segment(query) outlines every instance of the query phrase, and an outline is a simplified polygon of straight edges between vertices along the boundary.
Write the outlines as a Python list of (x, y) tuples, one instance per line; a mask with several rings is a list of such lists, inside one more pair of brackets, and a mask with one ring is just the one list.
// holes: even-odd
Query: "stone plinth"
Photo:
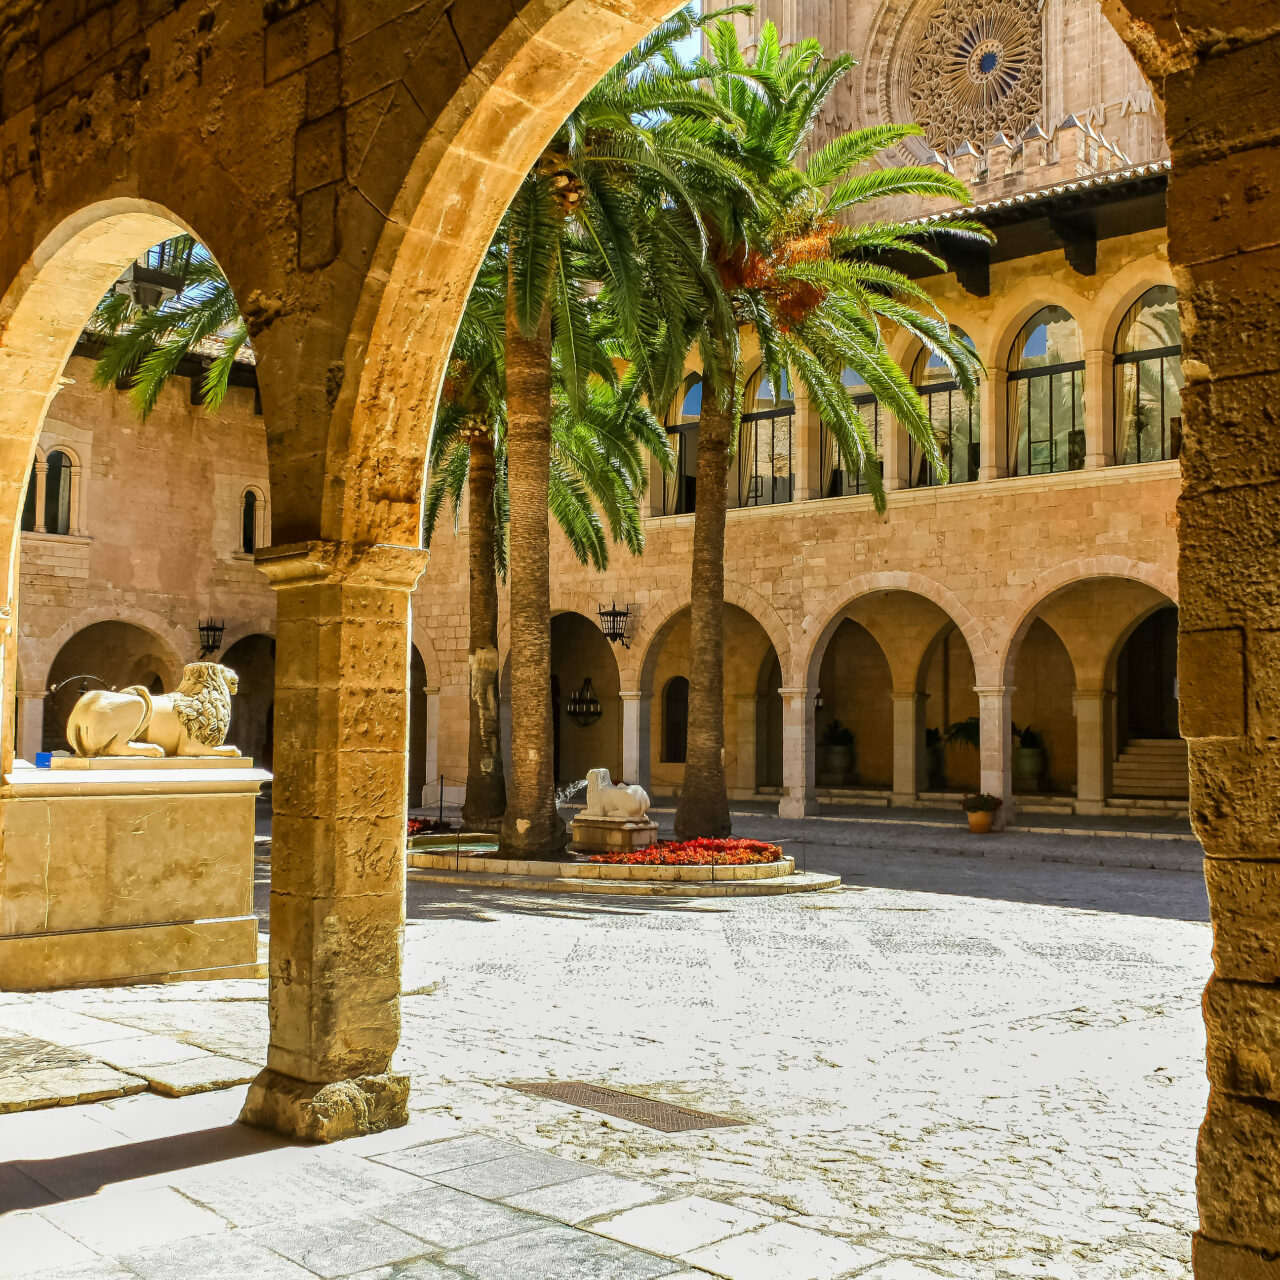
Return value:
[(657, 825), (650, 819), (629, 820), (580, 814), (574, 818), (572, 826), (572, 850), (581, 853), (607, 853), (632, 852), (650, 847), (656, 841)]
[(0, 804), (0, 990), (35, 990), (101, 983), (148, 982), (257, 975), (257, 919), (253, 909), (253, 848), (255, 797), (269, 775), (244, 758), (84, 759), (57, 757), (51, 769), (37, 769), (21, 759), (5, 777)]

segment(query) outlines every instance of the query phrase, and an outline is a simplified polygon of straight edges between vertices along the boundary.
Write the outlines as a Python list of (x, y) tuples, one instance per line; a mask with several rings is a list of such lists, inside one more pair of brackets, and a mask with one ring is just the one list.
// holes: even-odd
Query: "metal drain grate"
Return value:
[(569, 1081), (543, 1084), (508, 1083), (506, 1087), (535, 1096), (549, 1098), (627, 1120), (662, 1132), (673, 1133), (694, 1130), (744, 1125), (743, 1121), (672, 1105), (637, 1095), (580, 1082)]

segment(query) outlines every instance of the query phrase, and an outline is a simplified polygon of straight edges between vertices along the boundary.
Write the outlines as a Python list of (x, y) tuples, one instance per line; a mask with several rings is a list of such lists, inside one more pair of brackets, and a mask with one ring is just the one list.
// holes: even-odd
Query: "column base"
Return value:
[(389, 1073), (359, 1077), (325, 1084), (302, 1081), (265, 1067), (251, 1083), (239, 1122), (277, 1132), (289, 1137), (316, 1142), (331, 1142), (404, 1126), (408, 1121), (409, 1076)]
[(779, 818), (793, 820), (815, 815), (819, 812), (817, 802), (814, 798), (785, 796), (779, 800)]

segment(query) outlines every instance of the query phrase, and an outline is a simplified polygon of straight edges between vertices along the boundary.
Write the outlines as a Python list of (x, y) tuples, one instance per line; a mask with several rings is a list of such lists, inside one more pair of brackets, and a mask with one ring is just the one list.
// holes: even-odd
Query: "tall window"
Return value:
[(38, 485), (36, 464), (33, 463), (28, 480), (20, 526), (22, 531), (34, 531), (36, 523), (36, 510)]
[(684, 763), (687, 754), (688, 703), (689, 681), (681, 676), (675, 676), (667, 682), (663, 695), (663, 716), (662, 761), (670, 763)]
[[(913, 373), (913, 380), (924, 404), (933, 433), (948, 469), (948, 484), (969, 482), (978, 480), (980, 462), (980, 410), (976, 401), (971, 404), (966, 398), (950, 368), (942, 358), (926, 349), (918, 357)], [(939, 483), (939, 476), (921, 448), (912, 438), (908, 440), (908, 482), (911, 487), (927, 487)], [(956, 330), (956, 335), (973, 351), (973, 345), (968, 336)]]
[(71, 497), (71, 461), (67, 454), (59, 450), (54, 450), (48, 455), (47, 462), (45, 501), (45, 528), (48, 533), (64, 535), (70, 533)]
[(761, 368), (748, 383), (744, 400), (746, 408), (741, 417), (737, 456), (738, 482), (737, 505), (741, 507), (765, 505), (790, 501), (794, 490), (793, 442), (795, 423), (795, 406), (788, 379), (784, 372), (780, 394), (776, 392)]
[(245, 554), (252, 555), (256, 549), (258, 494), (252, 489), (247, 489), (243, 496), (242, 507), (241, 551)]
[(1041, 310), (1026, 323), (1014, 345), (1009, 373), (1008, 460), (1011, 475), (1033, 475), (1082, 469), (1084, 463), (1085, 445), (1083, 335), (1069, 311), (1052, 305)]
[(695, 375), (687, 380), (681, 396), (678, 412), (669, 416), (666, 429), (669, 443), (676, 456), (677, 464), (674, 474), (663, 476), (663, 515), (692, 513), (695, 507), (697, 442), (702, 403), (703, 383), (701, 377)]
[(1115, 347), (1115, 459), (1118, 464), (1142, 463), (1177, 458), (1180, 449), (1183, 377), (1181, 365), (1181, 335), (1176, 290), (1171, 286), (1156, 286), (1146, 291), (1128, 310), (1118, 330)]
[[(825, 421), (820, 423), (820, 449), (821, 491), (823, 498), (870, 492), (865, 468), (859, 466), (856, 459), (844, 459), (838, 442)], [(864, 424), (876, 457), (867, 461), (867, 466), (875, 466), (882, 471), (882, 411), (879, 402), (856, 370), (849, 368), (842, 374), (842, 381), (850, 396), (854, 407)]]

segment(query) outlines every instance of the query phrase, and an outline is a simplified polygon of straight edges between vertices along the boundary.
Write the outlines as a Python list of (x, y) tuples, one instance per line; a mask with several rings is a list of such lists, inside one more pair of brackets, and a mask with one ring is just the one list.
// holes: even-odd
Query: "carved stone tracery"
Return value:
[(944, 151), (968, 140), (980, 147), (999, 131), (1016, 137), (1039, 118), (1042, 109), (1043, 51), (1039, 0), (996, 0), (978, 7), (969, 0), (942, 0), (929, 16), (904, 65), (909, 113), (924, 129), (929, 146)]

